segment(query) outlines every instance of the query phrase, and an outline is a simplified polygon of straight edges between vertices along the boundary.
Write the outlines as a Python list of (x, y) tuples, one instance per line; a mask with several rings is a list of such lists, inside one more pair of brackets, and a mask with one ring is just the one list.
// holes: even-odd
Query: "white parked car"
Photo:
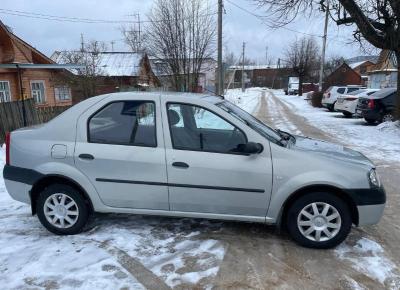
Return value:
[(362, 89), (350, 93), (346, 95), (342, 95), (338, 97), (334, 107), (335, 111), (342, 112), (346, 117), (350, 117), (356, 114), (356, 109), (359, 97), (367, 97), (373, 94), (378, 91), (380, 90), (378, 89)]
[(328, 109), (330, 111), (334, 111), (334, 107), (337, 100), (338, 96), (348, 94), (355, 91), (362, 89), (365, 89), (365, 87), (359, 86), (353, 85), (355, 86), (332, 86), (327, 89), (323, 96), (322, 103), (322, 105)]

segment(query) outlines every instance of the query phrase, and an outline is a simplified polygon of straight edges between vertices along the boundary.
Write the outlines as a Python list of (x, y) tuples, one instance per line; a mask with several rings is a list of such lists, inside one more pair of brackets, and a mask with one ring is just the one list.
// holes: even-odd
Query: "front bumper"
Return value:
[(385, 206), (385, 204), (378, 204), (374, 205), (371, 205), (357, 206), (358, 214), (358, 226), (373, 225), (378, 223), (383, 215)]
[(386, 202), (386, 194), (385, 190), (382, 186), (366, 189), (355, 189), (345, 190), (348, 194), (353, 200), (357, 207), (358, 213), (358, 226), (369, 225), (377, 224), (380, 220), (383, 214)]

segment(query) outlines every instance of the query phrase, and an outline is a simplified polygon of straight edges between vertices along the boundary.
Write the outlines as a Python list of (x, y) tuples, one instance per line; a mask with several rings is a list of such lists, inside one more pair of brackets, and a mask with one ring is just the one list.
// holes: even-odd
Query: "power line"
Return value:
[[(260, 15), (253, 12), (229, 0), (225, 0), (229, 3), (239, 9), (257, 18), (262, 21), (263, 24), (269, 25), (266, 20), (267, 16)], [(303, 32), (293, 29), (283, 26), (281, 27), (279, 27), (279, 28), (290, 31), (296, 33), (310, 36), (317, 37), (322, 37), (322, 36), (315, 34)]]
[[(84, 18), (72, 17), (60, 16), (38, 13), (30, 12), (18, 10), (13, 10), (0, 8), (0, 14), (10, 15), (15, 16), (29, 18), (45, 20), (51, 21), (66, 22), (74, 23), (97, 24), (119, 24), (124, 23), (128, 24), (141, 23), (161, 23), (171, 21), (162, 19), (158, 20), (144, 20), (140, 21), (130, 20), (112, 20), (100, 19)], [(213, 13), (208, 13), (196, 16), (199, 17), (208, 17), (212, 16), (217, 15), (217, 12)], [(189, 17), (181, 19), (180, 20), (189, 19)]]

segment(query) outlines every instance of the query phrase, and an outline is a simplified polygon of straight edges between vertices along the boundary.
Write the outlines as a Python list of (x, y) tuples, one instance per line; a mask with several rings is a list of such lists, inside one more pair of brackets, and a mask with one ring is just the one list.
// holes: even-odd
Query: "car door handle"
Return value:
[(95, 159), (93, 155), (89, 154), (80, 154), (79, 157), (80, 159), (89, 160), (93, 160)]
[(180, 168), (189, 168), (189, 165), (187, 163), (181, 162), (176, 162), (172, 163), (172, 166)]

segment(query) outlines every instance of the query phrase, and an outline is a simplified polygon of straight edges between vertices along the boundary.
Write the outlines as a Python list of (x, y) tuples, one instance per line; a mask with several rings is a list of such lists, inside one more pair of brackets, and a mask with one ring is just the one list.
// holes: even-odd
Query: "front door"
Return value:
[(264, 152), (258, 155), (245, 155), (237, 153), (237, 146), (248, 141), (245, 133), (239, 128), (208, 109), (194, 105), (175, 103), (165, 104), (169, 125), (166, 129), (166, 154), (170, 202), (170, 208), (174, 211), (248, 216), (260, 218), (265, 217), (269, 201), (272, 181), (272, 168), (269, 147), (265, 146)]
[(116, 101), (106, 104), (89, 116), (82, 116), (78, 123), (82, 131), (87, 129), (87, 136), (81, 140), (77, 139), (75, 153), (75, 164), (91, 181), (105, 205), (112, 207), (142, 209), (169, 210), (168, 197), (168, 192), (165, 156), (162, 128), (159, 118), (159, 97), (147, 100), (126, 100)]

